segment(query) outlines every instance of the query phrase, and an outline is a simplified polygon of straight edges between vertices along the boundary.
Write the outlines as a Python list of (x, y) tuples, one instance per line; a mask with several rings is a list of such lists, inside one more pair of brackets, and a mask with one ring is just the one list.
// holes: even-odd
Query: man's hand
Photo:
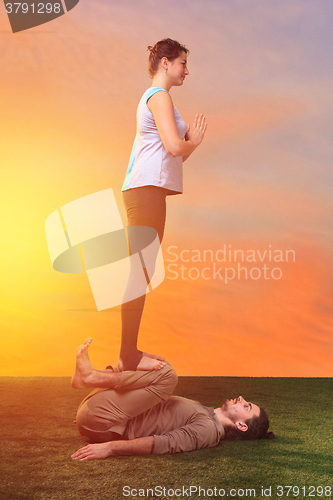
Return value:
[(103, 459), (107, 457), (112, 455), (112, 442), (107, 442), (103, 443), (90, 444), (80, 449), (71, 456), (72, 459), (77, 460), (83, 461), (97, 459)]
[(153, 453), (154, 443), (154, 439), (153, 435), (148, 437), (139, 438), (132, 440), (119, 440), (102, 443), (90, 444), (80, 449), (71, 456), (72, 459), (83, 461), (97, 459), (102, 459), (111, 456), (128, 455), (126, 456), (137, 455), (145, 455)]

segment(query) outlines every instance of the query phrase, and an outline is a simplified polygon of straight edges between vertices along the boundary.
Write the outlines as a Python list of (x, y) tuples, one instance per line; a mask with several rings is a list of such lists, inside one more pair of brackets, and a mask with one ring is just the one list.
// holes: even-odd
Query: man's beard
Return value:
[(229, 405), (229, 400), (227, 399), (226, 398), (223, 402), (221, 409), (223, 410), (227, 410), (227, 409)]

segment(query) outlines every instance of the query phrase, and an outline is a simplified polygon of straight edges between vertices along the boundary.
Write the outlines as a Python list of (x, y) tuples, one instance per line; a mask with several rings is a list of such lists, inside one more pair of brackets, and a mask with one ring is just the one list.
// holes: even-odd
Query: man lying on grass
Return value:
[(117, 369), (96, 370), (92, 367), (87, 350), (93, 339), (89, 338), (77, 349), (76, 368), (72, 381), (73, 388), (98, 387), (84, 399), (78, 410), (76, 421), (80, 433), (92, 443), (78, 450), (71, 458), (83, 461), (105, 458), (109, 456), (128, 455), (164, 454), (195, 450), (218, 445), (221, 439), (233, 440), (270, 438), (274, 437), (273, 433), (268, 432), (269, 422), (266, 412), (256, 405), (246, 401), (241, 397), (224, 401), (222, 407), (214, 409), (203, 406), (199, 402), (171, 395), (177, 384), (177, 376), (170, 364), (165, 363), (162, 369), (151, 371), (117, 371)]

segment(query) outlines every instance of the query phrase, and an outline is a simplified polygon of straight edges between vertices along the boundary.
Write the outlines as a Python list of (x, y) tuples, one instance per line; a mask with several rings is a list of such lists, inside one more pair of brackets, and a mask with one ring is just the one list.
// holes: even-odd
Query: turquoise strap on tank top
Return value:
[(147, 94), (146, 98), (146, 102), (147, 102), (149, 98), (157, 92), (160, 91), (164, 91), (168, 93), (170, 95), (168, 91), (166, 89), (159, 87), (151, 87), (151, 88)]

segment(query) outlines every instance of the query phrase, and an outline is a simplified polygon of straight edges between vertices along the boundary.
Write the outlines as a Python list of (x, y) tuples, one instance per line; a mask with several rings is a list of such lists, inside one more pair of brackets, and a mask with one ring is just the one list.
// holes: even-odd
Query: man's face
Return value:
[(222, 410), (226, 416), (234, 423), (239, 422), (243, 423), (254, 416), (259, 416), (260, 410), (259, 406), (246, 401), (241, 395), (237, 398), (223, 401)]

